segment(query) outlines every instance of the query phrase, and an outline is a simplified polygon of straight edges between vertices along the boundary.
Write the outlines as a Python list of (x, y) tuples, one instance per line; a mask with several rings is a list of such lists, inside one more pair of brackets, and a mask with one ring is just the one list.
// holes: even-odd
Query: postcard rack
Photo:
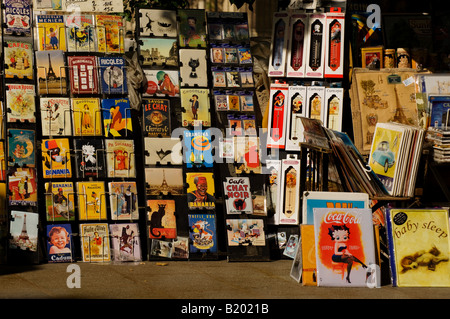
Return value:
[[(3, 11), (2, 30), (3, 59), (2, 76), (2, 105), (1, 138), (2, 156), (1, 180), (7, 184), (2, 183), (5, 207), (2, 209), (1, 220), (2, 233), (8, 238), (2, 238), (2, 258), (7, 257), (1, 262), (31, 264), (38, 263), (42, 254), (41, 226), (39, 221), (38, 206), (37, 171), (41, 168), (36, 157), (37, 153), (36, 140), (37, 127), (36, 96), (34, 91), (36, 83), (33, 47), (33, 28), (31, 22), (32, 13), (30, 4), (19, 1), (3, 1), (2, 6)], [(21, 18), (12, 15), (10, 9), (19, 6)], [(14, 23), (15, 19), (21, 22), (23, 18), (24, 23)]]

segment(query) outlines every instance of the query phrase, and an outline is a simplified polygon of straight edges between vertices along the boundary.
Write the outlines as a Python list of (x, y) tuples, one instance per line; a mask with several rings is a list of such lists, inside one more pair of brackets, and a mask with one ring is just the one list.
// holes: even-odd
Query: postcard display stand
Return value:
[(220, 176), (223, 205), (228, 261), (263, 261), (271, 259), (266, 236), (267, 213), (264, 189), (264, 177), (261, 166), (259, 127), (261, 122), (257, 115), (257, 102), (253, 74), (253, 59), (250, 47), (250, 38), (247, 15), (243, 13), (231, 13), (207, 12), (207, 19), (211, 58), (211, 69), (213, 92), (212, 100), (216, 111), (217, 128), (221, 130), (223, 138), (217, 143), (216, 157), (220, 162)]
[[(40, 220), (44, 226), (42, 237), (46, 239), (47, 262), (70, 262), (78, 260), (85, 262), (142, 261), (138, 224), (140, 216), (137, 197), (135, 147), (133, 137), (132, 111), (128, 97), (126, 66), (124, 55), (124, 30), (122, 18), (116, 13), (124, 11), (119, 5), (107, 10), (108, 14), (98, 13), (97, 8), (81, 8), (75, 14), (67, 14), (63, 7), (53, 8), (51, 2), (39, 1), (33, 8), (35, 31), (36, 91), (37, 138), (39, 142), (39, 193), (44, 195), (40, 200)], [(58, 245), (52, 240), (56, 237), (64, 237), (64, 245)]]
[(321, 183), (313, 183), (307, 181), (311, 173), (313, 162), (320, 157), (326, 162), (327, 152), (320, 152), (321, 146), (309, 148), (303, 134), (302, 118), (319, 120), (325, 128), (337, 131), (342, 130), (342, 121), (344, 89), (343, 89), (345, 6), (345, 1), (325, 7), (304, 7), (299, 1), (299, 7), (282, 10), (273, 14), (273, 32), (268, 74), (271, 79), (270, 98), (268, 116), (267, 144), (268, 152), (280, 155), (277, 160), (269, 161), (266, 165), (270, 182), (267, 189), (267, 199), (270, 209), (275, 213), (270, 225), (272, 236), (277, 238), (280, 255), (292, 257), (299, 240), (299, 230), (298, 225), (302, 224), (301, 209), (302, 193), (306, 190), (327, 190), (318, 188), (308, 189), (308, 184), (320, 187)]
[(38, 263), (41, 244), (38, 239), (39, 227), (36, 172), (39, 166), (36, 160), (36, 113), (34, 64), (32, 22), (32, 7), (28, 1), (2, 1), (3, 16), (2, 33), (4, 66), (3, 79), (1, 125), (1, 188), (2, 204), (0, 221), (2, 230), (2, 258), (6, 256), (5, 262), (12, 263)]

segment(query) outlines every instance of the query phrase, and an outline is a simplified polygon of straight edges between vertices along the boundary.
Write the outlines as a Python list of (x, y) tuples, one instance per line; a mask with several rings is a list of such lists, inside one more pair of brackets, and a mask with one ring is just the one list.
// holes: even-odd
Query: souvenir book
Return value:
[(111, 260), (110, 243), (110, 234), (108, 226), (110, 226), (106, 223), (91, 223), (89, 224), (80, 224), (80, 237), (81, 241), (82, 261), (85, 262), (108, 262)]
[(67, 77), (64, 53), (62, 50), (54, 50), (50, 51), (35, 51), (37, 74), (37, 79), (38, 91), (40, 95), (44, 95), (55, 94), (64, 96), (67, 95)]
[(139, 51), (142, 64), (143, 67), (179, 67), (179, 53), (176, 39), (170, 38), (139, 38)]
[(153, 96), (162, 97), (177, 97), (180, 95), (179, 76), (179, 70), (161, 70), (145, 69), (143, 70), (147, 80), (147, 90), (143, 93), (143, 97), (155, 97)]
[(98, 70), (97, 57), (93, 56), (67, 56), (67, 62), (69, 70), (70, 89), (73, 94), (98, 94), (100, 90), (99, 91), (98, 74)]
[(128, 98), (112, 98), (108, 99), (102, 99), (101, 102), (104, 136), (108, 137), (114, 137), (131, 138), (133, 130), (132, 127), (131, 109), (130, 102)]
[(122, 224), (110, 224), (109, 227), (111, 239), (111, 247), (112, 261), (121, 262), (133, 262), (142, 260), (142, 256), (138, 224), (134, 223), (126, 223)]
[(111, 217), (112, 220), (135, 220), (139, 219), (138, 203), (137, 190), (136, 182), (109, 182), (108, 185), (110, 203)]
[(307, 47), (307, 36), (306, 38), (308, 23), (308, 15), (305, 13), (293, 13), (290, 18), (289, 31), (289, 40), (287, 49), (286, 60), (286, 77), (298, 77), (300, 78), (305, 76), (305, 59)]
[(26, 206), (37, 206), (38, 198), (38, 192), (36, 176), (36, 168), (12, 168), (8, 173), (9, 204), (9, 205)]
[(201, 209), (214, 209), (216, 205), (215, 204), (215, 191), (214, 174), (207, 172), (186, 172), (186, 183), (188, 186), (187, 191), (186, 189), (188, 207), (190, 210)]
[(184, 147), (183, 151), (185, 155), (184, 158), (184, 162), (187, 168), (198, 167), (213, 167), (214, 162), (213, 151), (213, 145), (211, 139), (211, 130), (185, 130), (183, 138), (184, 142)]
[(179, 49), (180, 63), (180, 83), (182, 87), (208, 87), (207, 60), (206, 50), (202, 49)]
[(147, 9), (141, 8), (139, 10), (139, 25), (140, 29), (139, 34), (142, 37), (150, 36), (157, 37), (162, 37), (177, 38), (177, 12), (173, 10)]
[(80, 220), (107, 220), (107, 196), (104, 181), (83, 181), (81, 182), (77, 182), (76, 187), (77, 187), (78, 205), (78, 216)]
[(315, 245), (314, 224), (300, 224), (300, 243), (302, 258), (302, 275), (301, 280), (303, 286), (317, 286), (317, 269), (316, 262)]
[(176, 207), (175, 200), (171, 199), (148, 199), (147, 203), (148, 234), (150, 239), (173, 239), (177, 238), (176, 215)]
[(43, 178), (68, 178), (72, 177), (72, 171), (71, 150), (68, 138), (58, 138), (54, 139), (43, 139), (41, 146), (41, 152), (43, 171)]
[(73, 182), (61, 182), (49, 182), (45, 183), (45, 193), (46, 215), (46, 220), (50, 222), (67, 221), (75, 221), (75, 211), (76, 195), (74, 191)]
[(136, 177), (135, 162), (135, 155), (134, 140), (124, 139), (106, 139), (105, 141), (106, 153), (107, 177), (116, 178), (122, 177), (123, 178), (132, 178)]
[(281, 161), (280, 176), (280, 201), (278, 206), (278, 210), (276, 214), (276, 222), (280, 224), (292, 224), (294, 225), (299, 223), (300, 218), (299, 213), (300, 207), (300, 160), (296, 158), (296, 155), (292, 155)]
[(40, 104), (42, 135), (45, 136), (72, 136), (72, 116), (70, 102), (69, 98), (61, 97), (41, 97), (39, 100)]
[(30, 1), (24, 0), (6, 0), (2, 3), (4, 3), (4, 35), (19, 35), (30, 36), (32, 33), (32, 26), (33, 22), (32, 15), (33, 17), (32, 5)]
[(22, 79), (30, 79), (30, 80), (34, 78), (34, 54), (32, 42), (25, 39), (18, 40), (10, 38), (5, 38), (4, 42), (5, 78), (7, 79), (11, 78)]
[(235, 138), (235, 170), (236, 174), (248, 173), (252, 172), (256, 174), (260, 174), (261, 172), (262, 166), (260, 157), (259, 138), (255, 136), (240, 136)]
[(392, 208), (387, 211), (387, 224), (392, 284), (398, 287), (450, 287), (450, 264), (449, 259), (450, 243), (448, 235), (450, 230), (449, 225), (449, 214), (447, 209), (438, 208), (422, 209), (408, 209)]
[(155, 98), (157, 99), (145, 99), (142, 101), (143, 115), (143, 128), (144, 136), (151, 137), (171, 137), (171, 118), (170, 99)]
[(67, 15), (65, 20), (67, 49), (68, 52), (95, 52), (97, 47), (96, 40), (95, 24), (94, 20), (94, 16), (90, 14), (75, 14), (71, 15)]
[(12, 128), (7, 130), (8, 142), (8, 166), (23, 167), (36, 167), (35, 134), (35, 130), (30, 130), (12, 129)]
[(75, 168), (76, 176), (83, 179), (90, 178), (106, 178), (106, 171), (105, 158), (106, 152), (103, 141), (102, 139), (74, 139), (73, 144), (74, 142), (75, 164), (74, 162)]
[(289, 40), (288, 38), (289, 34), (288, 30), (289, 22), (289, 14), (286, 12), (277, 12), (273, 14), (273, 26), (272, 33), (271, 50), (269, 60), (268, 73), (269, 77), (281, 77), (285, 76), (287, 47)]
[(181, 195), (184, 193), (183, 172), (183, 168), (162, 168), (160, 167), (154, 168), (146, 167), (145, 172), (146, 192), (147, 196), (169, 195)]
[(205, 10), (186, 9), (178, 10), (179, 24), (179, 30), (178, 34), (179, 40), (179, 44), (181, 48), (206, 48), (207, 45), (206, 40), (207, 37), (206, 32), (206, 23)]
[(100, 105), (100, 100), (97, 98), (72, 98), (71, 101), (72, 106), (73, 122), (73, 136), (102, 136), (102, 115)]
[(99, 73), (101, 89), (101, 92), (108, 95), (113, 94), (124, 94), (128, 93), (126, 71), (126, 63), (124, 57), (99, 57), (98, 60)]
[(226, 219), (227, 234), (227, 238), (228, 246), (246, 246), (250, 245), (257, 246), (265, 246), (266, 242), (265, 237), (264, 223), (262, 219)]
[(224, 195), (226, 206), (227, 214), (253, 214), (253, 208), (252, 195), (250, 185), (250, 181), (249, 177), (226, 177), (226, 179), (223, 183), (224, 191)]
[(288, 98), (286, 120), (287, 120), (286, 127), (286, 134), (285, 149), (289, 151), (300, 151), (300, 142), (303, 141), (303, 132), (302, 128), (301, 117), (308, 117), (309, 115), (306, 102), (307, 88), (306, 86), (294, 85), (290, 85), (288, 91)]
[(33, 252), (37, 252), (38, 248), (38, 237), (39, 215), (36, 213), (14, 210), (11, 211), (9, 230), (9, 243), (8, 248), (12, 249), (16, 249), (25, 250)]
[(36, 122), (36, 118), (35, 114), (36, 110), (35, 99), (35, 86), (30, 84), (6, 84), (6, 97), (7, 119), (8, 123), (15, 122), (25, 122), (34, 123)]
[(204, 253), (206, 252), (215, 253), (218, 251), (217, 242), (216, 219), (216, 214), (188, 214), (188, 220), (190, 231), (189, 230), (190, 244), (190, 253)]
[(374, 229), (371, 209), (345, 208), (316, 208), (314, 211), (314, 227), (316, 251), (317, 277), (317, 286), (348, 287), (368, 287), (368, 267), (375, 265), (375, 250)]
[(183, 148), (182, 143), (180, 139), (172, 138), (154, 137), (156, 138), (148, 137), (144, 137), (145, 159), (145, 165), (183, 165), (183, 156), (182, 152)]
[(73, 261), (73, 254), (72, 229), (70, 224), (48, 224), (46, 229), (47, 241), (47, 252), (48, 262), (52, 263), (71, 262)]
[(370, 201), (367, 193), (345, 192), (314, 191), (306, 191), (303, 193), (302, 208), (302, 224), (314, 224), (314, 208), (334, 208), (338, 209), (343, 208), (343, 209), (352, 208), (365, 209), (369, 208)]
[(199, 88), (191, 89), (183, 88), (180, 93), (181, 101), (182, 113), (182, 127), (191, 126), (199, 126), (199, 125), (207, 127), (211, 126), (210, 110), (210, 106), (209, 89), (203, 89)]
[(286, 131), (285, 126), (287, 114), (287, 109), (289, 90), (289, 84), (272, 84), (270, 88), (268, 127), (267, 148), (276, 148), (285, 149), (285, 135)]
[(97, 51), (109, 54), (116, 53), (124, 53), (124, 45), (125, 31), (122, 16), (116, 15), (101, 14), (97, 14), (95, 17), (95, 22), (97, 33), (96, 35), (97, 39)]
[(36, 24), (38, 39), (38, 51), (56, 50), (66, 51), (66, 32), (65, 28), (64, 15), (48, 14), (37, 14), (36, 17)]

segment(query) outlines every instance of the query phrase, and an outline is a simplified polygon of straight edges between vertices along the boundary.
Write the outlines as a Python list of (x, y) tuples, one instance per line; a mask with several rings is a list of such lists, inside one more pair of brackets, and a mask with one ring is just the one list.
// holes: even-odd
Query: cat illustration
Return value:
[(152, 213), (150, 220), (150, 232), (153, 236), (157, 237), (161, 236), (161, 232), (159, 231), (155, 233), (156, 232), (154, 232), (156, 228), (163, 228), (162, 223), (162, 218), (164, 217), (165, 213), (165, 209), (166, 205), (164, 204), (158, 204), (159, 210)]

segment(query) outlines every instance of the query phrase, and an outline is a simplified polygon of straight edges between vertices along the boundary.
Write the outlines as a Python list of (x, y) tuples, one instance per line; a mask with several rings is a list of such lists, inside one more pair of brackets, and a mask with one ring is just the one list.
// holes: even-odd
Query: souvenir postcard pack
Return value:
[(250, 179), (247, 177), (226, 177), (226, 179), (223, 183), (224, 190), (224, 194), (226, 203), (227, 214), (253, 214), (253, 210), (252, 195), (250, 187)]
[(93, 223), (91, 224), (80, 224), (80, 233), (82, 253), (82, 258), (83, 262), (109, 262), (111, 258), (110, 245), (110, 235), (107, 223)]
[(121, 57), (99, 57), (98, 60), (99, 73), (101, 88), (102, 93), (109, 94), (124, 94), (128, 93), (125, 58)]
[(106, 177), (106, 173), (105, 158), (106, 152), (103, 141), (100, 139), (74, 139), (75, 165), (75, 171), (78, 178), (102, 178)]
[(76, 196), (72, 182), (62, 182), (49, 182), (45, 183), (45, 197), (47, 221), (53, 222), (58, 221), (71, 221), (75, 220), (75, 210)]
[(60, 97), (50, 98), (41, 97), (40, 100), (41, 121), (42, 125), (42, 135), (45, 136), (72, 136), (72, 117), (70, 103), (69, 98)]
[(139, 218), (138, 205), (137, 191), (136, 182), (109, 182), (108, 186), (110, 202), (111, 215), (111, 219), (116, 220), (135, 220)]
[(35, 54), (37, 70), (37, 79), (38, 91), (40, 95), (58, 94), (63, 96), (67, 94), (67, 81), (66, 68), (64, 54), (63, 50), (53, 50), (49, 51), (36, 51)]
[(170, 138), (157, 137), (153, 138), (149, 137), (144, 137), (144, 146), (146, 154), (145, 159), (145, 165), (179, 165), (183, 164), (183, 156), (182, 151), (183, 147), (180, 139)]
[(35, 158), (36, 154), (35, 149), (35, 130), (8, 129), (7, 133), (8, 135), (8, 166), (29, 167), (35, 167), (36, 165)]
[(396, 208), (387, 210), (387, 223), (389, 246), (391, 258), (390, 260), (392, 281), (394, 286), (403, 287), (450, 287), (450, 279), (448, 275), (450, 270), (449, 253), (450, 242), (448, 237), (449, 231), (449, 215), (447, 209), (434, 208), (432, 209), (404, 209)]
[(131, 137), (132, 131), (133, 131), (132, 126), (131, 109), (130, 102), (128, 98), (113, 98), (109, 99), (102, 99), (101, 102), (103, 123), (104, 129), (104, 133), (106, 137), (122, 137), (124, 138)]
[(78, 14), (74, 15), (68, 15), (65, 22), (66, 28), (66, 33), (67, 51), (72, 52), (95, 52), (97, 47), (96, 40), (96, 35), (94, 23), (94, 16), (89, 14)]
[(142, 100), (143, 116), (143, 129), (145, 136), (152, 137), (170, 137), (171, 133), (170, 110), (170, 100), (168, 99), (159, 98), (151, 99), (150, 98)]
[(6, 84), (6, 106), (8, 110), (7, 117), (7, 122), (23, 122), (27, 121), (31, 123), (35, 123), (36, 121), (35, 113), (36, 109), (35, 102), (35, 86), (31, 84)]
[(187, 172), (186, 175), (186, 184), (188, 184), (187, 192), (187, 196), (188, 208), (192, 210), (197, 209), (215, 209), (215, 190), (214, 177), (213, 173), (205, 172)]
[(9, 203), (9, 205), (30, 206), (37, 206), (38, 196), (37, 184), (36, 175), (36, 170), (33, 168), (12, 168), (8, 174)]
[(72, 238), (72, 230), (70, 224), (49, 224), (46, 229), (47, 239), (48, 237), (47, 245), (47, 249), (48, 261), (52, 263), (61, 262), (72, 262), (73, 258), (72, 245), (73, 245)]
[(68, 178), (72, 177), (72, 164), (70, 148), (69, 141), (67, 138), (57, 138), (55, 139), (43, 139), (41, 146), (41, 153), (43, 169), (43, 178)]
[(28, 250), (33, 252), (37, 252), (38, 240), (38, 233), (39, 217), (37, 213), (28, 212), (13, 210), (11, 213), (10, 226), (9, 230), (10, 234), (9, 243), (9, 248), (14, 249)]
[(25, 40), (21, 40), (5, 39), (4, 53), (5, 65), (5, 78), (33, 79), (34, 75), (33, 69), (34, 63), (34, 56), (32, 42)]
[(147, 210), (148, 220), (148, 232), (149, 238), (154, 239), (175, 239), (177, 236), (176, 218), (175, 214), (176, 214), (175, 200), (171, 199), (148, 199), (147, 202), (148, 212)]
[(128, 139), (106, 139), (105, 141), (106, 153), (107, 177), (118, 177), (131, 178), (136, 177), (135, 161), (135, 157), (134, 140)]
[(104, 181), (98, 182), (82, 181), (84, 182), (77, 182), (78, 207), (79, 217), (80, 220), (104, 220), (107, 218), (106, 191)]
[(111, 239), (111, 248), (112, 260), (120, 262), (129, 261), (142, 261), (142, 256), (138, 224), (134, 223), (125, 223), (123, 224), (110, 224), (109, 228)]
[(36, 17), (36, 23), (38, 38), (38, 50), (42, 51), (53, 50), (66, 50), (66, 33), (64, 19), (64, 15), (44, 14), (37, 14)]
[(335, 286), (344, 287), (348, 286), (359, 287), (367, 287), (368, 280), (367, 271), (369, 266), (375, 264), (375, 249), (374, 230), (372, 218), (372, 209), (349, 209), (327, 208), (316, 208), (314, 211), (314, 227), (316, 250), (317, 276), (317, 282), (318, 286)]
[(264, 224), (262, 219), (226, 219), (227, 231), (228, 246), (252, 245), (259, 246), (265, 246), (265, 239)]
[(71, 101), (72, 105), (73, 123), (73, 131), (75, 136), (98, 136), (102, 135), (102, 115), (100, 107), (100, 100), (97, 98), (72, 98)]
[(207, 252), (213, 253), (217, 252), (217, 244), (216, 221), (216, 216), (213, 214), (188, 214), (188, 218), (190, 230), (189, 236), (191, 240), (190, 245), (190, 253)]

